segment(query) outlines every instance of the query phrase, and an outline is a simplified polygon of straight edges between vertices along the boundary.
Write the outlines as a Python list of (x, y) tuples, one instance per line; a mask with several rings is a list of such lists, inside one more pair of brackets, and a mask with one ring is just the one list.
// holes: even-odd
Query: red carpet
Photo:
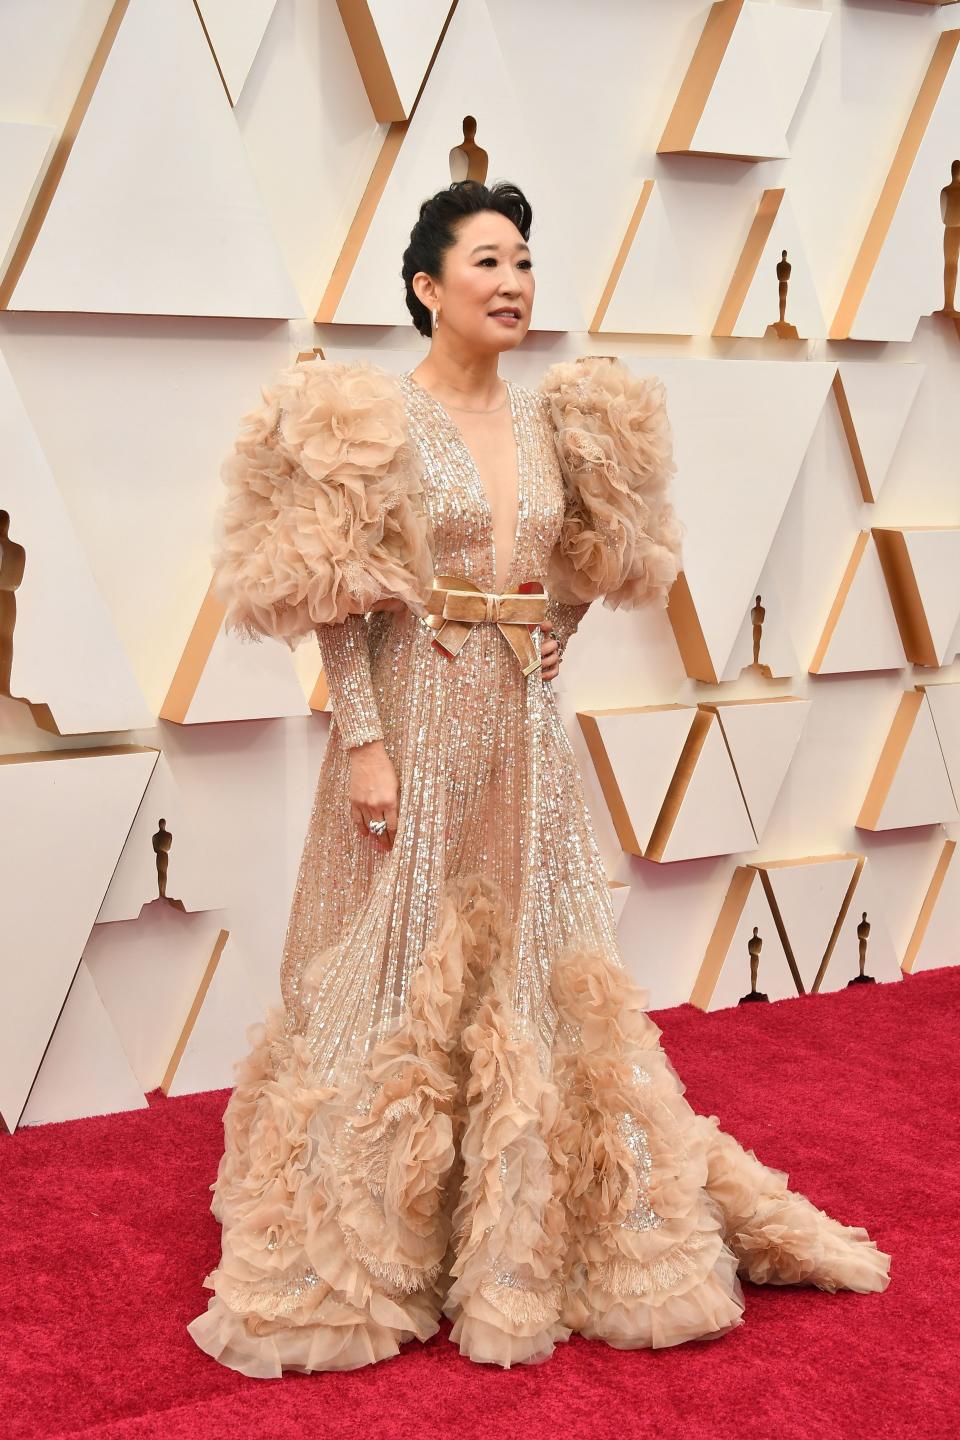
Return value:
[(201, 1280), (219, 1257), (219, 1230), (207, 1204), (220, 1153), (226, 1090), (172, 1101), (154, 1094), (149, 1110), (28, 1129), (0, 1139), (4, 1318), (0, 1404), (1, 1440), (59, 1437), (249, 1440), (371, 1440), (520, 1436), (530, 1440), (564, 1437), (793, 1440), (797, 1437), (955, 1437), (960, 1429), (956, 1343), (960, 985), (960, 967), (931, 971), (893, 983), (707, 1015), (689, 1006), (653, 1013), (694, 1108), (713, 1115), (766, 1163), (789, 1171), (791, 1185), (846, 1224), (863, 1224), (892, 1259), (890, 1287), (881, 1295), (828, 1294), (815, 1289), (745, 1286), (745, 1322), (725, 1336), (657, 1351), (622, 1352), (575, 1336), (542, 1365), (505, 1371), (471, 1364), (447, 1340), (448, 1322), (427, 1346), (412, 1340), (401, 1356), (361, 1370), (256, 1381), (223, 1368), (196, 1348), (184, 1327), (207, 1303)]

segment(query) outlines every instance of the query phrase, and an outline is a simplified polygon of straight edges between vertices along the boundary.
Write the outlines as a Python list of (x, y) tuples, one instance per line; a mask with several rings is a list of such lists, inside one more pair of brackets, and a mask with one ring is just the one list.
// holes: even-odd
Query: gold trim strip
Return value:
[(849, 339), (859, 309), (887, 236), (934, 109), (939, 98), (960, 39), (960, 28), (941, 33), (903, 132), (829, 332), (829, 339)]
[(653, 191), (655, 181), (647, 179), (644, 183), (638, 200), (593, 319), (588, 329), (589, 334), (600, 333), (610, 301), (621, 278), (623, 269), (633, 244), (638, 229)]
[(857, 537), (840, 585), (828, 616), (819, 642), (808, 669), (810, 674), (819, 674), (831, 642), (870, 537), (870, 531), (861, 531)]
[(37, 195), (8, 267), (0, 283), (0, 310), (7, 310), (51, 206), (77, 136), (131, 0), (115, 0), (114, 4), (70, 112), (50, 163), (39, 187)]
[(642, 846), (635, 832), (612, 766), (605, 748), (597, 718), (602, 712), (578, 712), (577, 717), (622, 849), (627, 853), (643, 856)]
[(894, 778), (902, 759), (920, 708), (925, 702), (924, 692), (920, 689), (904, 691), (885, 742), (865, 799), (856, 823), (857, 828), (875, 830)]
[(207, 591), (184, 648), (176, 670), (158, 713), (160, 718), (173, 723), (184, 724), (202, 676), (226, 616), (226, 606), (213, 595), (215, 577), (211, 577)]
[(366, 0), (337, 0), (340, 16), (375, 118), (380, 123), (390, 123), (407, 119), (377, 28)]
[(333, 323), (347, 285), (372, 222), (374, 214), (382, 198), (408, 128), (413, 118), (457, 6), (454, 0), (444, 23), (407, 119), (391, 122), (368, 180), (362, 197), (315, 315), (314, 323)]
[(876, 499), (867, 470), (855, 424), (839, 366), (833, 377), (832, 390), (853, 463), (863, 501), (867, 503), (875, 503)]
[(660, 862), (677, 820), (680, 808), (688, 792), (710, 728), (714, 721), (719, 725), (719, 718), (706, 711), (698, 709), (695, 713), (673, 777), (645, 853), (645, 858)]
[(717, 982), (745, 908), (756, 874), (755, 869), (747, 864), (736, 867), (731, 877), (727, 892), (690, 997), (690, 1003), (703, 1010), (707, 1009), (715, 991)]
[(811, 993), (818, 993), (844, 923), (865, 865), (865, 856), (860, 856), (847, 888), (839, 913), (813, 982)]
[(911, 974), (926, 935), (936, 905), (941, 895), (948, 871), (957, 847), (957, 841), (948, 838), (944, 842), (938, 861), (922, 904), (921, 909), (909, 941), (901, 967), (902, 973)]
[(712, 332), (713, 337), (731, 338), (750, 286), (753, 281), (785, 193), (783, 188), (767, 189), (762, 192), (755, 216)]
[(872, 531), (906, 657), (912, 664), (939, 669), (939, 662), (903, 529), (890, 527), (873, 527)]
[(668, 594), (667, 614), (688, 677), (714, 685), (720, 683), (712, 659), (685, 573), (680, 571)]
[(710, 12), (657, 148), (658, 154), (691, 153), (694, 137), (743, 7), (743, 0), (717, 0)]
[(176, 1073), (220, 960), (230, 932), (225, 929), (220, 929), (204, 972), (159, 1088), (165, 1095), (169, 1095)]

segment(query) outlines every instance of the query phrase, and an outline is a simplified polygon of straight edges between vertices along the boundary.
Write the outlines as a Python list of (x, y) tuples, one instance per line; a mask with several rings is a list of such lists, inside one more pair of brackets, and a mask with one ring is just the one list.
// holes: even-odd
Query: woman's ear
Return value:
[(438, 297), (435, 282), (427, 273), (421, 271), (412, 276), (411, 285), (418, 300), (430, 311), (438, 307)]

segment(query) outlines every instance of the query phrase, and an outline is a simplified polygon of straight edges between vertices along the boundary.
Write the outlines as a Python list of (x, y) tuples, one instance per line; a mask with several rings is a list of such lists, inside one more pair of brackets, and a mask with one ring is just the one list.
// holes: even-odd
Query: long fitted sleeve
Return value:
[(331, 701), (333, 717), (345, 745), (350, 748), (384, 737), (381, 719), (372, 680), (367, 620), (363, 615), (350, 614), (340, 623), (317, 626), (316, 630)]
[(572, 604), (561, 602), (550, 596), (547, 605), (547, 618), (554, 626), (554, 636), (558, 643), (560, 659), (562, 660), (567, 643), (576, 631), (581, 620), (588, 609), (591, 602)]

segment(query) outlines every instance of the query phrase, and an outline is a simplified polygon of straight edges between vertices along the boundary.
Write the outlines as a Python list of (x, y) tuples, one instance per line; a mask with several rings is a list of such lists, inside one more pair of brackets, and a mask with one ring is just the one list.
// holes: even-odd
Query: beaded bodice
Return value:
[[(417, 446), (423, 469), (435, 571), (463, 575), (483, 589), (493, 590), (496, 576), (493, 515), (473, 457), (457, 425), (446, 408), (406, 372), (397, 378), (403, 394), (412, 443)], [(518, 461), (518, 509), (513, 551), (504, 589), (529, 580), (545, 580), (549, 556), (557, 540), (564, 513), (563, 481), (542, 396), (514, 382), (506, 381)]]

